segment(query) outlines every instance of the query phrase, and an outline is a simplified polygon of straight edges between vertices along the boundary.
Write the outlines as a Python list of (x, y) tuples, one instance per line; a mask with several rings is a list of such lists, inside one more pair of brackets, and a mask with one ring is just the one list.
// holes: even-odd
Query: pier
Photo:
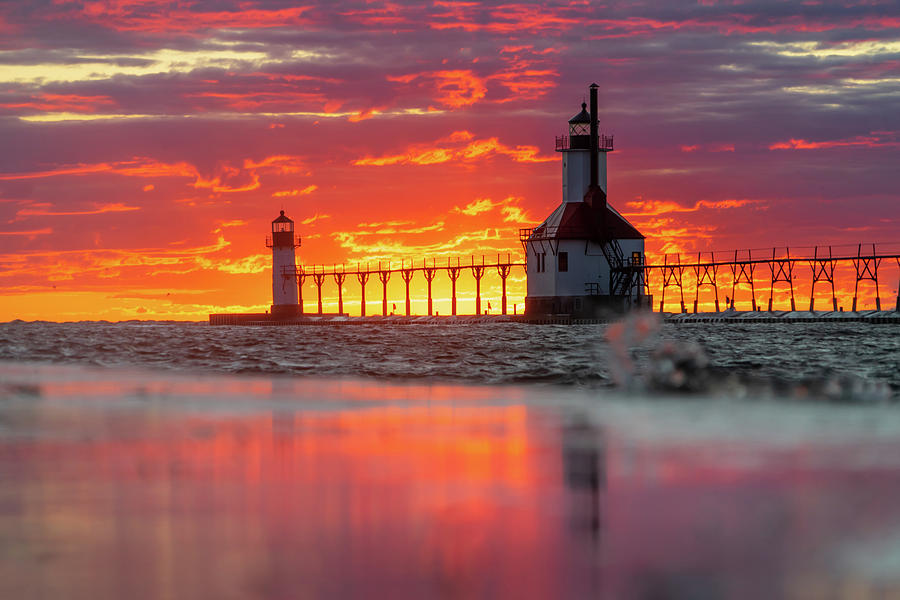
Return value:
[(412, 316), (410, 287), (413, 280), (420, 272), (427, 285), (427, 316), (434, 315), (432, 285), (438, 274), (445, 273), (451, 283), (451, 316), (457, 316), (457, 283), (464, 271), (470, 273), (475, 283), (475, 315), (482, 315), (481, 281), (489, 273), (496, 273), (501, 282), (501, 315), (508, 315), (507, 280), (515, 267), (526, 268), (525, 263), (513, 260), (511, 253), (498, 255), (494, 258), (470, 256), (468, 261), (459, 257), (443, 259), (401, 260), (399, 266), (395, 262), (359, 263), (349, 269), (346, 265), (282, 267), (281, 276), (286, 281), (294, 281), (297, 285), (301, 308), (300, 313), (304, 315), (303, 302), (303, 286), (307, 279), (311, 279), (316, 289), (318, 314), (323, 314), (323, 288), (327, 282), (334, 282), (337, 288), (339, 314), (344, 314), (343, 293), (343, 283), (352, 275), (360, 285), (360, 306), (361, 316), (366, 316), (366, 285), (373, 274), (381, 284), (382, 316), (389, 316), (388, 282), (397, 274), (405, 284), (405, 316)]
[[(631, 291), (637, 299), (636, 304), (664, 314), (666, 321), (681, 323), (722, 322), (819, 322), (856, 321), (872, 323), (900, 323), (900, 292), (892, 303), (882, 296), (887, 266), (900, 278), (900, 243), (861, 243), (852, 245), (828, 245), (720, 251), (703, 251), (692, 254), (665, 254), (645, 263), (627, 257), (615, 258), (609, 275), (617, 290)], [(389, 324), (457, 323), (464, 324), (501, 321), (567, 324), (600, 322), (604, 319), (581, 319), (562, 314), (533, 318), (510, 310), (507, 281), (516, 268), (527, 274), (527, 262), (511, 253), (480, 256), (409, 259), (345, 265), (318, 265), (282, 266), (279, 275), (285, 286), (296, 286), (300, 312), (283, 324), (340, 325), (359, 320), (348, 315), (343, 286), (349, 282), (359, 286), (358, 313), (368, 321)], [(210, 324), (273, 324), (269, 313), (210, 314)], [(500, 279), (500, 314), (486, 315), (482, 285), (486, 277)], [(434, 310), (433, 283), (444, 276), (449, 282), (451, 314), (438, 317)], [(412, 314), (412, 283), (425, 284), (426, 315)], [(475, 314), (459, 310), (458, 293), (463, 283), (474, 289)], [(376, 280), (381, 301), (380, 311), (368, 312), (366, 304)], [(854, 292), (847, 308), (839, 305), (838, 291), (852, 282)], [(402, 280), (403, 298), (390, 297), (388, 286), (390, 280)], [(315, 294), (315, 311), (304, 308), (304, 292)], [(337, 313), (327, 313), (324, 306), (337, 300)], [(585, 289), (597, 290), (603, 285), (586, 281)], [(402, 302), (403, 312), (395, 314), (389, 308)], [(874, 288), (874, 294), (865, 294), (861, 283)], [(828, 296), (825, 304), (817, 305), (816, 290), (821, 303), (823, 292)], [(660, 298), (651, 306), (649, 299)]]
[[(831, 290), (829, 311), (840, 312), (835, 285), (837, 268), (845, 266), (845, 274), (853, 278), (854, 290), (850, 311), (855, 313), (860, 304), (860, 283), (870, 281), (874, 284), (875, 311), (882, 311), (882, 301), (879, 289), (879, 270), (884, 262), (895, 263), (900, 271), (900, 243), (883, 244), (863, 243), (853, 245), (838, 245), (737, 250), (726, 252), (698, 252), (695, 258), (686, 259), (684, 255), (664, 255), (662, 263), (638, 265), (624, 261), (611, 269), (621, 277), (630, 279), (635, 271), (644, 273), (644, 293), (649, 296), (655, 279), (660, 292), (659, 312), (665, 312), (667, 294), (672, 287), (678, 312), (688, 313), (685, 298), (686, 288), (694, 292), (693, 313), (697, 313), (702, 293), (707, 289), (713, 294), (716, 312), (720, 310), (720, 299), (725, 296), (727, 308), (736, 310), (738, 294), (749, 288), (749, 298), (744, 294), (740, 301), (749, 304), (750, 311), (774, 310), (797, 311), (799, 290), (797, 285), (805, 281), (809, 285), (808, 312), (816, 311), (815, 294), (817, 284)], [(775, 302), (776, 286), (789, 297), (789, 305), (780, 306)], [(768, 302), (764, 305), (758, 301), (757, 291), (768, 289)], [(898, 293), (894, 310), (900, 312), (900, 293)]]

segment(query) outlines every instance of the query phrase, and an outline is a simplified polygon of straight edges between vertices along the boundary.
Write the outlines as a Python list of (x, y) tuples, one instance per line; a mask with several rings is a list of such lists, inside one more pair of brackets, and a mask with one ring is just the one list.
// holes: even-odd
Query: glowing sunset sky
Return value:
[[(900, 6), (895, 2), (702, 2), (697, 4), (552, 2), (524, 3), (329, 1), (299, 5), (281, 1), (31, 0), (0, 5), (0, 319), (155, 318), (203, 319), (211, 311), (265, 310), (271, 302), (270, 257), (263, 240), (280, 208), (297, 221), (305, 265), (520, 252), (517, 228), (538, 224), (561, 200), (560, 161), (553, 144), (595, 80), (600, 86), (601, 130), (615, 136), (616, 151), (609, 156), (609, 198), (648, 238), (648, 251), (664, 252), (829, 243), (890, 242), (900, 239)], [(519, 269), (511, 280), (512, 302), (522, 303), (524, 277)], [(374, 313), (381, 307), (376, 278), (366, 290)], [(460, 279), (461, 302), (471, 299), (471, 275)], [(896, 289), (896, 264), (891, 266), (882, 294)], [(359, 283), (347, 281), (345, 299), (358, 298)], [(401, 306), (402, 283), (397, 276), (391, 298)], [(486, 296), (496, 298), (497, 278), (488, 276)], [(450, 284), (439, 277), (435, 292), (443, 299)], [(448, 313), (450, 303), (440, 299), (435, 308)]]

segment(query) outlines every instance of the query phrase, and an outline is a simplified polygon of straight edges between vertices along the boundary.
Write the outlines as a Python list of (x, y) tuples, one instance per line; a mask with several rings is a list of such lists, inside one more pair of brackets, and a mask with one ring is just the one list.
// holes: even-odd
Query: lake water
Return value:
[(664, 326), (647, 316), (611, 326), (534, 326), (514, 324), (257, 328), (168, 323), (0, 324), (0, 598), (672, 598), (900, 598), (900, 350), (897, 326), (856, 324), (781, 324)]

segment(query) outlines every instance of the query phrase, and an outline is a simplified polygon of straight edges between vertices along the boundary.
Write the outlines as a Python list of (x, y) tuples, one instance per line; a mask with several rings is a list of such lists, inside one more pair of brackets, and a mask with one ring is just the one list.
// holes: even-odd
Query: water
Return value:
[(0, 323), (0, 359), (121, 367), (135, 366), (205, 372), (340, 377), (371, 377), (386, 380), (409, 379), (458, 383), (499, 384), (542, 383), (588, 387), (606, 386), (642, 378), (659, 366), (658, 354), (668, 351), (681, 355), (697, 343), (710, 364), (703, 374), (717, 381), (730, 376), (783, 387), (840, 380), (842, 386), (852, 379), (887, 386), (894, 394), (900, 390), (900, 325), (875, 325), (860, 323), (762, 324), (727, 325), (715, 324), (663, 325), (648, 316), (615, 326), (611, 333), (607, 325), (534, 325), (511, 323), (451, 325), (292, 327), (210, 327), (202, 323), (131, 322), (127, 323)]
[(900, 434), (898, 326), (857, 324), (664, 326), (649, 318), (610, 326), (445, 325), (396, 327), (246, 328), (177, 323), (10, 323), (0, 327), (0, 598), (627, 598), (900, 598)]

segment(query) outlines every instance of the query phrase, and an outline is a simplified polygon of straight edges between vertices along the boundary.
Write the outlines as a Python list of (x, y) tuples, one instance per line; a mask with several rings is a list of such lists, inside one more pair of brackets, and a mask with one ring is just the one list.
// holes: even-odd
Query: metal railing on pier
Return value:
[[(761, 310), (762, 306), (757, 302), (757, 288), (768, 284), (769, 292), (767, 309), (772, 312), (777, 283), (788, 286), (791, 312), (797, 309), (796, 284), (798, 280), (809, 279), (809, 311), (815, 310), (815, 292), (817, 284), (829, 286), (831, 291), (831, 310), (839, 311), (835, 284), (837, 267), (852, 267), (854, 286), (851, 311), (857, 311), (861, 282), (871, 281), (874, 286), (876, 310), (881, 310), (879, 270), (885, 261), (894, 262), (900, 270), (900, 243), (862, 244), (772, 248), (699, 252), (695, 255), (665, 254), (661, 265), (648, 263), (638, 268), (643, 271), (645, 288), (649, 290), (652, 278), (658, 275), (661, 279), (660, 313), (664, 311), (666, 290), (673, 286), (680, 299), (680, 312), (687, 312), (684, 297), (685, 288), (692, 282), (694, 290), (693, 312), (697, 312), (702, 288), (711, 287), (715, 294), (715, 311), (720, 309), (720, 288), (723, 284), (720, 270), (729, 276), (724, 286), (731, 285), (730, 295), (726, 295), (726, 306), (734, 310), (739, 287), (750, 287), (750, 305), (753, 311)], [(900, 311), (900, 287), (895, 310)]]
[(301, 310), (303, 305), (303, 284), (307, 278), (311, 278), (316, 288), (319, 314), (323, 313), (323, 287), (328, 279), (333, 280), (337, 287), (339, 313), (344, 313), (343, 284), (349, 276), (355, 277), (360, 286), (360, 309), (362, 317), (366, 315), (366, 285), (371, 275), (376, 275), (382, 286), (382, 315), (388, 316), (388, 283), (393, 274), (399, 274), (405, 284), (405, 315), (411, 316), (410, 284), (417, 273), (421, 273), (427, 284), (427, 314), (432, 315), (434, 310), (432, 284), (438, 273), (446, 273), (451, 283), (451, 315), (457, 315), (457, 283), (463, 271), (470, 271), (475, 281), (475, 314), (482, 314), (481, 282), (486, 273), (496, 270), (501, 282), (501, 314), (508, 314), (507, 280), (514, 267), (526, 267), (525, 262), (513, 260), (512, 253), (497, 254), (496, 259), (489, 259), (485, 256), (470, 256), (468, 261), (458, 257), (442, 259), (423, 259), (419, 262), (401, 260), (399, 266), (393, 261), (380, 261), (376, 263), (358, 263), (354, 266), (340, 265), (303, 265), (296, 267), (283, 267), (282, 277), (296, 279)]
[[(759, 292), (768, 288), (767, 310), (785, 309), (796, 310), (802, 286), (808, 289), (809, 311), (816, 310), (816, 288), (830, 287), (830, 310), (839, 311), (837, 284), (853, 282), (852, 311), (857, 311), (859, 302), (872, 297), (861, 295), (861, 283), (873, 285), (876, 310), (882, 309), (881, 287), (884, 283), (884, 265), (895, 264), (900, 271), (900, 243), (866, 244), (733, 250), (729, 251), (703, 251), (692, 254), (665, 254), (658, 257), (605, 255), (611, 263), (610, 281), (585, 282), (585, 295), (607, 295), (612, 284), (618, 292), (631, 296), (651, 297), (653, 291), (660, 291), (658, 310), (664, 313), (667, 294), (674, 292), (679, 312), (688, 312), (684, 294), (694, 292), (693, 312), (698, 312), (702, 296), (708, 291), (712, 292), (715, 310), (721, 310), (723, 295), (725, 307), (735, 309), (737, 304), (747, 302), (753, 311), (762, 310), (765, 303), (758, 298)], [(475, 284), (475, 313), (482, 314), (482, 280), (487, 274), (496, 272), (501, 282), (501, 314), (508, 314), (507, 281), (514, 268), (526, 269), (526, 261), (509, 253), (494, 256), (479, 256), (357, 263), (353, 265), (304, 265), (284, 268), (281, 275), (297, 282), (301, 308), (303, 304), (303, 284), (310, 278), (317, 289), (318, 313), (323, 313), (323, 293), (328, 281), (336, 285), (338, 312), (344, 313), (343, 285), (350, 277), (360, 284), (360, 314), (366, 316), (366, 285), (374, 275), (381, 283), (381, 315), (388, 315), (388, 283), (394, 275), (399, 275), (405, 286), (405, 315), (411, 315), (411, 283), (423, 277), (427, 286), (427, 315), (433, 315), (432, 284), (436, 277), (447, 275), (451, 284), (451, 315), (458, 315), (457, 283), (464, 272), (470, 272)], [(895, 307), (900, 312), (900, 289)], [(522, 235), (527, 239), (531, 232), (523, 230)]]

